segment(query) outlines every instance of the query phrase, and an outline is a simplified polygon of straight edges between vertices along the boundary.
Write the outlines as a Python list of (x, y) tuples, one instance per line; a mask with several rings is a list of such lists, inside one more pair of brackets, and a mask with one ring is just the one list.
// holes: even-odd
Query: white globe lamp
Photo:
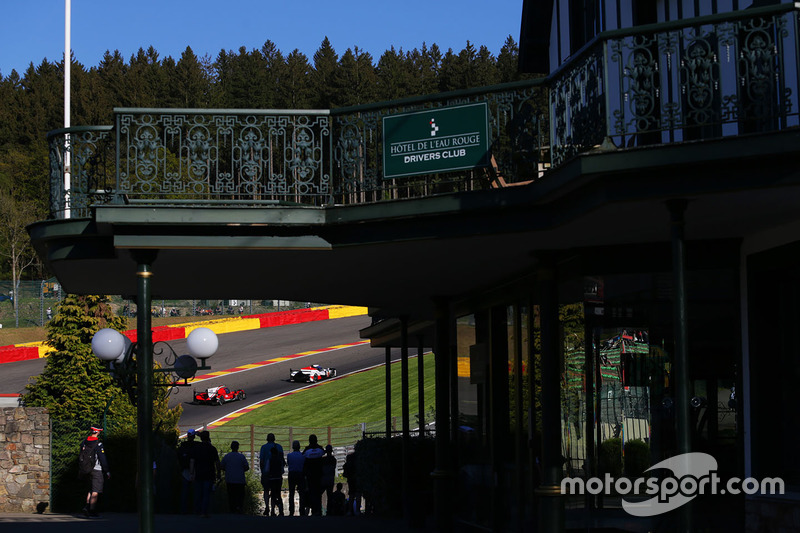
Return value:
[(126, 337), (115, 330), (110, 328), (102, 328), (92, 336), (91, 347), (94, 354), (100, 359), (104, 361), (113, 361), (123, 359), (126, 351)]
[(211, 329), (205, 327), (201, 327), (193, 330), (187, 337), (187, 343), (188, 349), (191, 355), (202, 360), (206, 359), (214, 355), (218, 348), (218, 339), (216, 335)]

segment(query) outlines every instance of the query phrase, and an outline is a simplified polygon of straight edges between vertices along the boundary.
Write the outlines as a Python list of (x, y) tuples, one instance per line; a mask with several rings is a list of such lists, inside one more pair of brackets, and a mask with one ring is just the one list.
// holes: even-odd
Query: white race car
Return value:
[(336, 376), (336, 368), (324, 368), (319, 365), (311, 365), (300, 369), (290, 369), (290, 380), (296, 382), (316, 382)]

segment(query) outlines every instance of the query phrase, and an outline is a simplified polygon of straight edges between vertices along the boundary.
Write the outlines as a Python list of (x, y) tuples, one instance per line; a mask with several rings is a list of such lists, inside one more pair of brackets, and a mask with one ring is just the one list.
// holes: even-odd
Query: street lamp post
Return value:
[[(138, 429), (138, 476), (140, 533), (152, 533), (154, 526), (154, 504), (152, 458), (153, 378), (153, 348), (149, 306), (138, 311), (138, 331), (137, 342), (133, 343), (116, 330), (108, 328), (99, 330), (92, 338), (92, 351), (97, 357), (106, 362), (113, 377), (136, 405)], [(176, 386), (188, 386), (188, 379), (194, 376), (198, 370), (208, 370), (207, 361), (218, 349), (218, 340), (215, 333), (208, 328), (202, 327), (193, 330), (187, 337), (187, 345), (190, 355), (177, 355), (169, 345), (164, 343), (172, 353), (172, 359), (167, 359), (167, 364), (173, 364), (172, 368), (160, 368), (154, 370), (171, 374), (173, 378), (165, 385), (171, 389)]]

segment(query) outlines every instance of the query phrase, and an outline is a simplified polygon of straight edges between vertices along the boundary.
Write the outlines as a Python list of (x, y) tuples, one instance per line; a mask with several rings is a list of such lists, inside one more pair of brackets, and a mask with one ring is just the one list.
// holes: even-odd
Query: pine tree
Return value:
[[(107, 106), (104, 110), (100, 104), (108, 101), (107, 90), (100, 80), (96, 68), (88, 70), (73, 58), (71, 66), (71, 123), (76, 124), (112, 124), (112, 108)], [(63, 72), (63, 62), (61, 68)]]
[(63, 78), (62, 69), (56, 64), (43, 60), (37, 68), (31, 62), (20, 83), (21, 97), (20, 102), (21, 106), (20, 110), (24, 118), (18, 122), (19, 129), (15, 132), (18, 142), (26, 146), (42, 141), (43, 133), (63, 126)]
[(412, 78), (412, 88), (411, 92), (415, 95), (421, 95), (434, 93), (437, 89), (437, 81), (436, 79), (439, 67), (440, 56), (438, 49), (435, 45), (429, 50), (424, 42), (421, 50), (415, 49), (407, 54), (406, 59), (407, 66), (410, 70)]
[(170, 108), (187, 107), (182, 105), (184, 95), (180, 92), (180, 81), (177, 64), (171, 56), (167, 56), (161, 62), (159, 70), (160, 76), (164, 77), (164, 82), (163, 86), (159, 88), (160, 100), (159, 106)]
[(350, 106), (370, 103), (376, 99), (377, 78), (371, 55), (361, 50), (357, 46), (346, 51), (339, 61), (338, 67), (335, 72), (333, 84), (335, 88), (336, 100), (341, 106)]
[(313, 57), (314, 67), (311, 72), (311, 86), (313, 93), (313, 99), (312, 106), (318, 109), (329, 109), (335, 106), (335, 93), (334, 80), (338, 64), (338, 56), (332, 46), (327, 35), (322, 42), (319, 49), (315, 53)]
[(187, 46), (178, 61), (175, 73), (175, 79), (178, 89), (178, 106), (185, 108), (196, 108), (208, 106), (209, 102), (210, 84), (202, 65), (190, 47)]
[[(23, 403), (28, 406), (46, 407), (53, 418), (87, 420), (98, 423), (106, 408), (110, 418), (129, 427), (135, 426), (135, 409), (126, 395), (114, 381), (102, 362), (91, 352), (91, 338), (99, 329), (110, 328), (122, 331), (125, 324), (124, 319), (114, 314), (107, 297), (67, 295), (62, 301), (57, 313), (47, 325), (48, 330), (46, 344), (53, 349), (41, 374), (26, 387), (27, 391), (22, 397)], [(182, 412), (181, 406), (169, 410), (166, 398), (157, 391), (154, 395), (154, 425), (169, 428), (175, 428)], [(153, 382), (164, 382), (164, 377), (159, 373)]]
[(46, 344), (54, 350), (49, 356), (42, 372), (28, 388), (22, 399), (25, 405), (46, 407), (54, 418), (97, 419), (109, 401), (115, 404), (113, 411), (109, 408), (109, 414), (131, 416), (132, 409), (125, 396), (116, 385), (100, 360), (91, 352), (91, 337), (100, 329), (108, 327), (122, 331), (124, 324), (123, 319), (114, 315), (106, 297), (66, 295), (57, 313), (47, 325), (48, 330)]
[(131, 95), (131, 104), (136, 107), (147, 107), (154, 108), (164, 106), (163, 101), (168, 93), (167, 78), (161, 64), (158, 53), (152, 45), (146, 51), (140, 48), (135, 56), (131, 57), (127, 79), (129, 91)]
[(500, 81), (497, 69), (496, 61), (494, 57), (486, 46), (482, 45), (479, 49), (475, 58), (471, 65), (472, 75), (471, 86), (488, 86), (496, 84)]
[(519, 60), (519, 50), (518, 46), (510, 34), (509, 35), (499, 53), (496, 61), (499, 79), (499, 83), (504, 83), (519, 80), (518, 64)]
[(109, 114), (114, 107), (129, 107), (131, 103), (129, 92), (128, 81), (126, 77), (129, 69), (118, 49), (113, 52), (106, 51), (97, 69), (97, 75), (101, 84), (105, 91), (105, 96), (106, 100), (103, 102), (96, 102), (96, 105), (110, 107)]
[(265, 72), (265, 90), (266, 96), (264, 106), (266, 108), (275, 108), (280, 107), (279, 87), (286, 73), (286, 62), (281, 52), (272, 41), (267, 40), (261, 48), (261, 58), (263, 62), (263, 68)]
[(402, 49), (397, 52), (393, 46), (389, 50), (385, 51), (379, 60), (376, 69), (377, 69), (379, 98), (383, 100), (392, 100), (410, 96), (410, 73), (405, 67), (404, 55)]
[(309, 79), (309, 75), (311, 68), (307, 57), (296, 48), (286, 57), (285, 66), (285, 76), (280, 85), (280, 105), (285, 108), (292, 109), (309, 109), (311, 104), (312, 97)]
[(459, 89), (462, 84), (463, 70), (459, 56), (451, 48), (443, 55), (440, 66), (440, 73), (438, 81), (439, 85), (439, 90), (443, 92)]

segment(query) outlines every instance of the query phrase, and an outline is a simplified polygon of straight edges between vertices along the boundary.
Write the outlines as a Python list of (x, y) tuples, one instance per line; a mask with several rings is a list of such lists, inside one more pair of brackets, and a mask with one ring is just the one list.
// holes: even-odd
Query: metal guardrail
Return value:
[[(57, 130), (49, 134), (51, 169), (51, 217), (89, 217), (91, 205), (111, 203), (256, 206), (286, 204), (315, 206), (369, 203), (479, 189), (536, 179), (548, 168), (556, 168), (577, 155), (593, 149), (609, 150), (719, 138), (800, 126), (800, 34), (796, 4), (785, 4), (601, 33), (580, 50), (573, 58), (547, 78), (332, 110), (115, 109), (115, 125)], [(386, 179), (382, 167), (382, 118), (400, 113), (486, 101), (493, 164), (490, 168)], [(65, 187), (65, 171), (70, 174), (71, 183)]]

